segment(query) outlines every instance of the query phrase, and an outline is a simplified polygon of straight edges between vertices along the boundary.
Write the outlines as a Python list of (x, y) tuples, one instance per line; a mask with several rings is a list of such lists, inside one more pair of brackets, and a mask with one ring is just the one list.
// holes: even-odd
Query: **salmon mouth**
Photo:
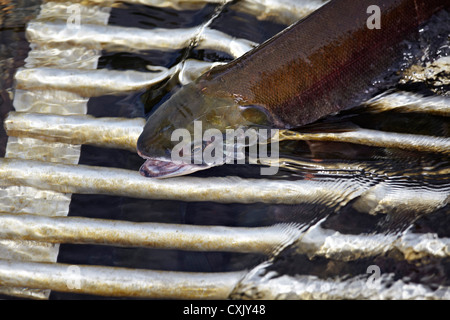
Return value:
[(207, 169), (211, 167), (208, 165), (198, 165), (180, 162), (174, 162), (168, 159), (154, 158), (145, 156), (138, 152), (140, 156), (146, 160), (142, 165), (139, 170), (140, 174), (146, 177), (162, 179), (165, 178), (180, 176), (190, 174), (197, 171)]

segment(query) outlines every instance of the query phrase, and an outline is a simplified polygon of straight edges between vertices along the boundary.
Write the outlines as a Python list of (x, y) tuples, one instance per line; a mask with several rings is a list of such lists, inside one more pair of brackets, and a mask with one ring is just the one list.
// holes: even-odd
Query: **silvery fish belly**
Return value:
[[(450, 82), (449, 10), (447, 1), (427, 0), (324, 1), (320, 0), (163, 1), (157, 0), (91, 3), (19, 1), (5, 0), (0, 6), (0, 90), (4, 132), (0, 133), (0, 295), (36, 299), (94, 299), (101, 297), (175, 299), (450, 299), (449, 245), (450, 153)], [(199, 308), (200, 302), (191, 302), (182, 309), (164, 310), (178, 314), (266, 315), (265, 302), (250, 305), (230, 303), (228, 308)]]

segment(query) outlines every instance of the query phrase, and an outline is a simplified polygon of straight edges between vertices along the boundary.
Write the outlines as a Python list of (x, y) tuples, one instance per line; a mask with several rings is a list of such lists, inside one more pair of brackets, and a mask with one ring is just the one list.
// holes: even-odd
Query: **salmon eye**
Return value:
[(192, 152), (193, 154), (197, 152), (199, 152), (203, 149), (199, 146), (196, 146), (192, 148)]
[(202, 143), (201, 144), (193, 142), (191, 144), (191, 153), (194, 154), (195, 152), (199, 152), (203, 151), (205, 147), (209, 144), (207, 141), (202, 141)]

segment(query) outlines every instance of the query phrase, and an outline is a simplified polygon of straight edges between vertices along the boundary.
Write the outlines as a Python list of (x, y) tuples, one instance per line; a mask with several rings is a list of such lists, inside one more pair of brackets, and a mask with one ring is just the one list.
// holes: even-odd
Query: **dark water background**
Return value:
[[(371, 215), (358, 212), (348, 204), (337, 214), (325, 203), (301, 205), (229, 204), (134, 199), (125, 197), (73, 194), (68, 216), (148, 222), (256, 227), (282, 222), (308, 222), (331, 214), (324, 225), (347, 234), (384, 231), (392, 225), (397, 225), (394, 215)], [(109, 246), (61, 244), (58, 262), (72, 264), (84, 264), (180, 271), (215, 272), (250, 269), (267, 258), (258, 254), (248, 254), (213, 252), (194, 252), (140, 248), (122, 248)], [(423, 266), (395, 260), (391, 255), (360, 260), (348, 263), (319, 258), (312, 260), (305, 256), (296, 254), (289, 247), (275, 262), (271, 268), (279, 273), (292, 274), (313, 274), (321, 277), (354, 275), (364, 273), (368, 265), (375, 264), (381, 266), (383, 272), (394, 272), (399, 278), (406, 276), (421, 282), (450, 285), (450, 259), (436, 260)], [(28, 51), (28, 45), (24, 36), (25, 23), (38, 11), (37, 1), (12, 1), (9, 7), (0, 4), (0, 70), (1, 74), (0, 109), (2, 117), (13, 108), (7, 92), (13, 85), (12, 78), (16, 68), (22, 65)], [(311, 146), (304, 142), (290, 142), (282, 145), (284, 152), (297, 159), (310, 159), (315, 156), (325, 160), (374, 161), (375, 171), (386, 171), (378, 164), (389, 157), (389, 166), (420, 171), (423, 166), (449, 162), (448, 158), (433, 154), (398, 152), (393, 156), (382, 148), (368, 147), (337, 143), (319, 144), (312, 154)], [(207, 20), (215, 11), (217, 5), (206, 5), (203, 9), (194, 11), (179, 11), (171, 9), (152, 8), (140, 5), (123, 4), (120, 8), (113, 8), (108, 24), (128, 27), (151, 28), (179, 28), (196, 26)], [(98, 69), (131, 70), (146, 71), (147, 64), (171, 67), (186, 57), (209, 61), (228, 61), (232, 58), (226, 54), (209, 50), (188, 49), (169, 52), (149, 51), (139, 53), (117, 52), (113, 53), (103, 52), (98, 64)], [(418, 114), (401, 114), (390, 112), (370, 116), (352, 111), (342, 114), (363, 127), (391, 131), (429, 134), (439, 136), (449, 136), (449, 124), (447, 118)], [(88, 114), (100, 117), (143, 117), (149, 111), (148, 106), (156, 108), (169, 91), (167, 84), (163, 83), (149, 92), (142, 91), (129, 95), (91, 98), (88, 103)], [(253, 16), (234, 11), (231, 6), (225, 8), (210, 26), (237, 37), (244, 38), (260, 43), (282, 30), (286, 26), (273, 22), (256, 20)], [(79, 164), (138, 170), (143, 161), (137, 154), (127, 151), (94, 147), (83, 145)], [(426, 216), (409, 218), (408, 212), (403, 212), (400, 216), (410, 222), (414, 221), (415, 232), (436, 232), (441, 236), (450, 237), (450, 222), (448, 206)], [(228, 165), (196, 173), (200, 177), (234, 175), (254, 178), (259, 176), (259, 166)], [(282, 169), (273, 179), (305, 179), (309, 173), (303, 170), (291, 171)], [(78, 299), (101, 298), (52, 291), (50, 299)], [(405, 90), (425, 92), (430, 89), (424, 84), (401, 88)], [(0, 155), (3, 156), (6, 139), (5, 131), (0, 131)], [(445, 179), (431, 182), (437, 184), (449, 182)], [(412, 181), (406, 180), (399, 183), (407, 184)]]

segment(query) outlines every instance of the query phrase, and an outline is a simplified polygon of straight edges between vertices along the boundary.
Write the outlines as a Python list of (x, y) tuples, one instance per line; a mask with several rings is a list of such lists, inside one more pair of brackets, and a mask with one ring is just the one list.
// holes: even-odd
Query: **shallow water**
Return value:
[[(441, 237), (450, 237), (448, 198), (450, 191), (448, 171), (450, 158), (441, 154), (375, 147), (339, 142), (290, 141), (281, 143), (281, 156), (285, 158), (284, 166), (272, 179), (314, 181), (332, 183), (333, 189), (328, 196), (301, 205), (227, 204), (137, 199), (111, 196), (73, 194), (68, 216), (135, 221), (252, 227), (285, 223), (311, 226), (324, 218), (322, 227), (348, 234), (401, 232), (408, 228), (417, 233), (434, 232)], [(267, 259), (264, 255), (214, 252), (207, 253), (139, 248), (123, 248), (107, 246), (61, 244), (58, 260), (62, 263), (102, 265), (163, 270), (210, 272), (233, 271), (253, 268)], [(311, 258), (299, 252), (294, 244), (282, 252), (267, 269), (282, 275), (310, 274), (322, 278), (347, 276), (366, 273), (367, 266), (377, 264), (385, 273), (392, 272), (399, 278), (408, 277), (412, 282), (436, 285), (450, 285), (450, 267), (448, 258), (423, 260), (412, 263), (399, 259), (394, 252), (349, 262), (321, 257)], [(321, 123), (329, 121), (336, 124), (351, 123), (369, 129), (434, 136), (449, 137), (450, 130), (448, 117), (418, 113), (387, 111), (379, 113), (368, 113), (366, 109), (355, 109), (330, 117), (316, 124), (320, 128)], [(16, 68), (22, 65), (28, 50), (24, 37), (24, 23), (33, 17), (37, 10), (36, 3), (16, 1), (9, 5), (14, 7), (12, 13), (7, 5), (0, 8), (2, 18), (0, 62), (3, 69), (1, 111), (3, 115), (12, 108), (8, 93), (13, 86), (12, 77)], [(181, 28), (195, 26), (206, 21), (215, 13), (217, 5), (207, 5), (199, 10), (178, 11), (173, 9), (150, 8), (140, 5), (125, 4), (112, 9), (108, 25), (145, 28)], [(232, 57), (222, 52), (190, 48), (171, 52), (149, 51), (136, 53), (103, 51), (97, 69), (129, 70), (146, 71), (147, 64), (171, 67), (183, 59), (192, 58), (208, 61), (230, 61)], [(143, 117), (170, 95), (171, 84), (165, 81), (147, 92), (141, 91), (126, 95), (110, 95), (88, 99), (88, 114), (98, 117)], [(260, 43), (286, 27), (275, 22), (257, 20), (251, 15), (235, 11), (233, 5), (225, 7), (209, 26), (232, 35)], [(138, 170), (143, 161), (136, 153), (122, 150), (101, 148), (83, 145), (79, 164)], [(259, 167), (254, 165), (228, 165), (194, 173), (199, 177), (222, 176), (239, 176), (245, 178), (259, 178)], [(424, 62), (449, 54), (449, 45), (441, 29), (434, 38), (426, 34), (423, 44), (427, 49)], [(448, 95), (448, 86), (431, 81), (399, 84), (395, 89), (428, 95)], [(50, 299), (94, 298), (84, 295), (51, 292)], [(378, 196), (389, 201), (378, 206), (369, 201)], [(443, 207), (436, 198), (443, 194), (448, 196)], [(0, 132), (4, 148), (6, 140), (5, 132)], [(449, 15), (443, 15), (444, 22)]]

